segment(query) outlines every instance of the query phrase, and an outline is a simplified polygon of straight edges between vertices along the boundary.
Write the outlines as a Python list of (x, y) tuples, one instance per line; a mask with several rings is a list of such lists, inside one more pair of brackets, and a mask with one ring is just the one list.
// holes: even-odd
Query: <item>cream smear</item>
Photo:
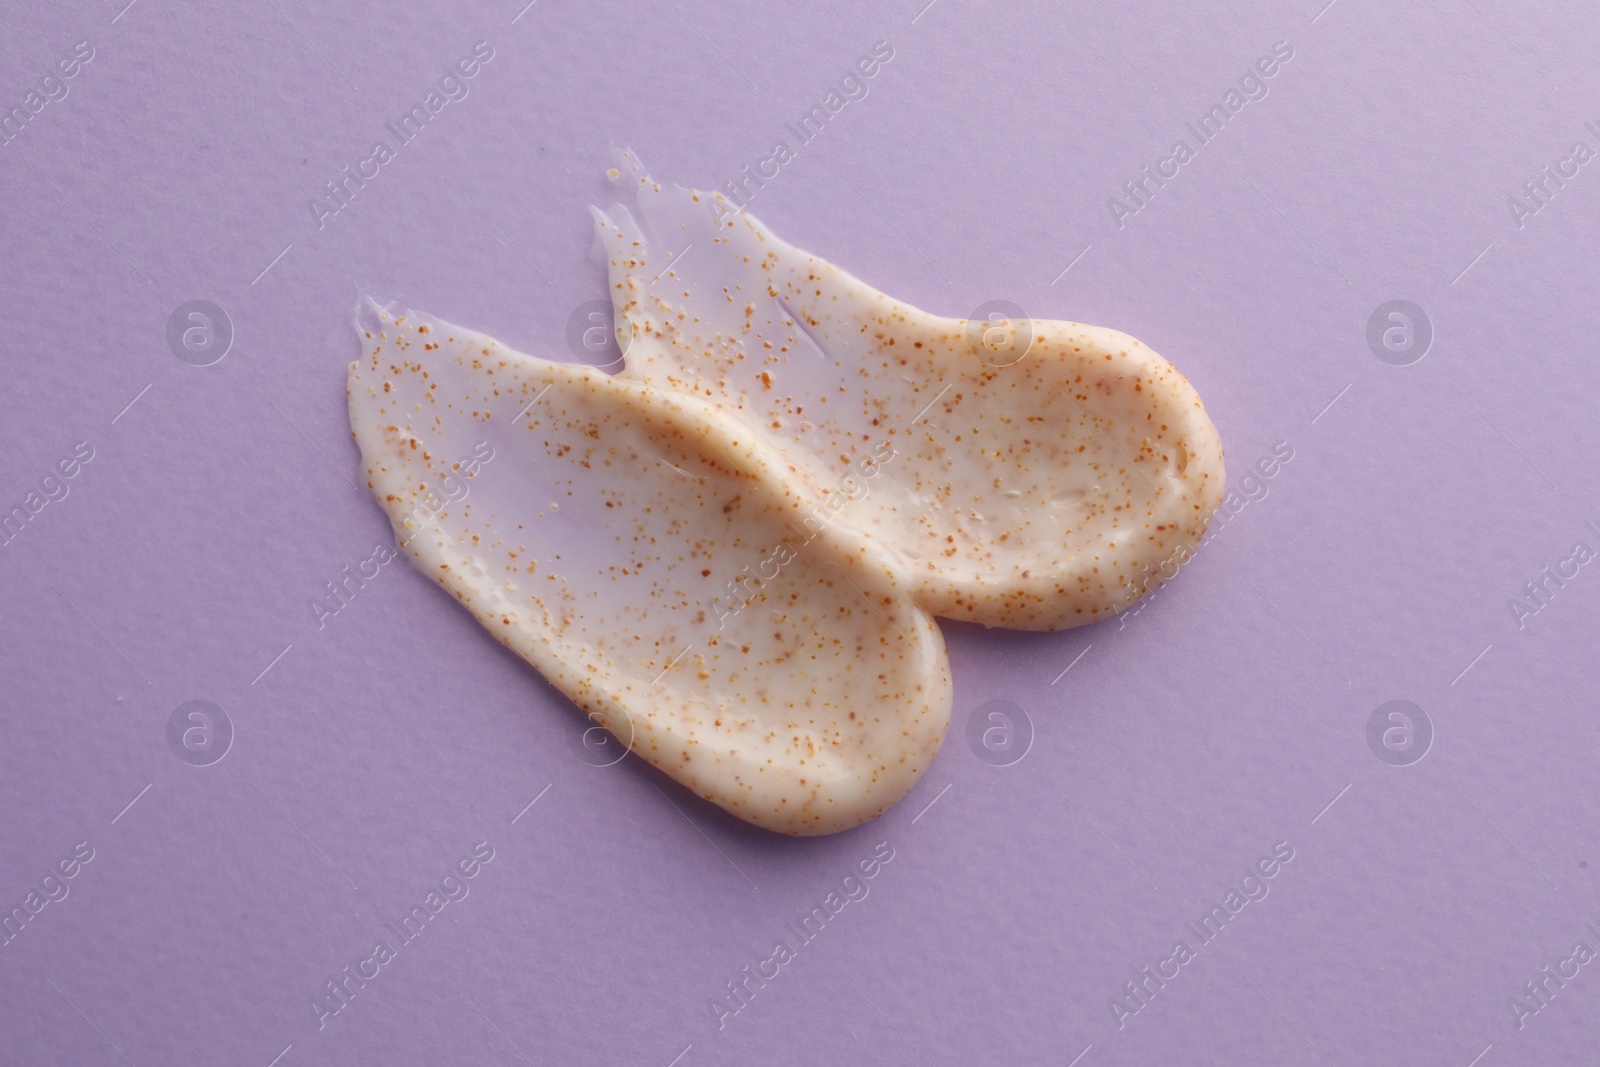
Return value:
[[(795, 530), (806, 503), (781, 475), (787, 461), (776, 448), (701, 402), (575, 364), (556, 363), (515, 352), (484, 335), (411, 312), (400, 316), (369, 302), (357, 312), (363, 351), (348, 375), (349, 413), (369, 484), (414, 563), (464, 604), (480, 623), (637, 754), (706, 799), (759, 826), (799, 836), (836, 832), (873, 818), (905, 794), (929, 765), (947, 726), (951, 702), (949, 669), (940, 632), (879, 555), (823, 537), (802, 543)], [(750, 567), (759, 577), (728, 586)]]
[(870, 457), (879, 457), (880, 475), (848, 507), (821, 509), (843, 542), (875, 548), (907, 583), (920, 606), (938, 615), (1016, 629), (1053, 630), (1099, 621), (1129, 605), (1194, 550), (1223, 494), (1224, 474), (1221, 442), (1193, 387), (1169, 362), (1126, 333), (1072, 322), (1039, 319), (971, 320), (935, 316), (877, 291), (839, 267), (788, 244), (720, 194), (655, 183), (632, 153), (619, 150), (611, 175), (625, 201), (594, 212), (627, 365), (621, 376), (701, 397), (774, 445), (799, 491), (814, 502), (828, 500)]
[(836, 266), (787, 244), (721, 196), (654, 183), (631, 153), (619, 152), (611, 175), (627, 202), (593, 212), (626, 365), (620, 374), (523, 355), (478, 332), (367, 301), (356, 311), (363, 356), (348, 371), (349, 415), (369, 483), (412, 561), (625, 746), (701, 796), (753, 824), (796, 836), (833, 833), (875, 818), (907, 792), (930, 764), (947, 728), (952, 698), (948, 660), (933, 614), (1018, 629), (1052, 630), (1093, 622), (1128, 607), (1193, 552), (1223, 494), (1222, 445), (1194, 390), (1170, 363), (1125, 333), (1071, 322), (1014, 317), (991, 321), (938, 317), (882, 294)]

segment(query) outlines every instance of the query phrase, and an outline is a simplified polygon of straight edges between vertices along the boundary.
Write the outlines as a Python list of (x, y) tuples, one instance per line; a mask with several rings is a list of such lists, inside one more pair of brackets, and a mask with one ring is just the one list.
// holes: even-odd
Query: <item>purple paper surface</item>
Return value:
[[(0, 1064), (1079, 1064), (1547, 1064), (1593, 1062), (1600, 1037), (1595, 658), (1600, 602), (1595, 266), (1600, 188), (1600, 13), (1592, 5), (1468, 0), (1431, 11), (1357, 0), (1260, 3), (814, 5), (479, 3), (399, 9), (280, 0), (247, 5), (7, 4), (0, 44), (1, 307), (0, 508), (21, 507), (1, 546)], [(945, 624), (957, 695), (946, 745), (913, 794), (875, 823), (827, 839), (789, 840), (740, 824), (635, 759), (597, 768), (572, 705), (407, 563), (387, 563), (330, 616), (309, 606), (392, 538), (360, 475), (343, 396), (357, 293), (395, 299), (538, 354), (569, 360), (568, 318), (607, 291), (586, 208), (606, 201), (610, 142), (633, 145), (658, 178), (707, 188), (766, 172), (749, 206), (780, 235), (927, 310), (963, 317), (989, 300), (1131, 332), (1176, 363), (1200, 391), (1227, 447), (1233, 513), (1179, 579), (1124, 619), (1053, 635)], [(856, 65), (881, 41), (894, 53), (867, 78)]]

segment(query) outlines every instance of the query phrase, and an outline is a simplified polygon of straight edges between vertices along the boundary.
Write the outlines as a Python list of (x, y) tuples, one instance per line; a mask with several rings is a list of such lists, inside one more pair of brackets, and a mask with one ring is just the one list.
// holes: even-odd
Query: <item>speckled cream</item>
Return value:
[(594, 212), (627, 362), (621, 376), (701, 398), (768, 440), (783, 457), (795, 489), (816, 503), (834, 499), (869, 457), (879, 457), (877, 474), (843, 506), (822, 508), (837, 541), (876, 550), (927, 611), (993, 626), (1047, 631), (1095, 622), (1125, 608), (1189, 558), (1222, 498), (1224, 479), (1222, 444), (1196, 392), (1172, 364), (1126, 333), (1072, 322), (1034, 319), (996, 324), (936, 316), (886, 296), (838, 267), (788, 244), (722, 196), (653, 182), (633, 154), (621, 151), (611, 175), (627, 202)]
[(807, 531), (805, 514), (815, 506), (790, 478), (784, 438), (757, 436), (704, 401), (584, 367), (524, 356), (483, 335), (410, 312), (400, 317), (369, 301), (357, 311), (363, 354), (348, 370), (349, 413), (369, 484), (414, 563), (466, 606), (482, 624), (639, 755), (701, 796), (755, 825), (798, 836), (836, 832), (874, 818), (906, 793), (932, 761), (949, 721), (951, 686), (944, 645), (933, 619), (913, 602), (902, 574), (868, 544)]

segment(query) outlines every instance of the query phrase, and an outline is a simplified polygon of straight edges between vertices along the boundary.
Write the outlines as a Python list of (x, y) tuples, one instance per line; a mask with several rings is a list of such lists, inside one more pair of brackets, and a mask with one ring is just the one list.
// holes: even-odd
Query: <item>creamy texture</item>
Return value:
[(524, 356), (483, 335), (412, 313), (399, 317), (371, 302), (357, 310), (363, 357), (349, 367), (350, 424), (361, 449), (366, 478), (415, 564), (463, 603), (482, 624), (639, 755), (706, 799), (759, 826), (791, 834), (828, 834), (871, 819), (899, 799), (928, 767), (946, 730), (951, 702), (949, 670), (940, 632), (883, 556), (847, 539), (799, 534), (811, 504), (786, 475), (787, 456), (707, 403), (584, 367)]
[[(594, 212), (626, 360), (623, 376), (705, 399), (781, 451), (791, 480), (840, 542), (873, 549), (902, 578), (921, 607), (940, 615), (1010, 628), (1052, 630), (1098, 621), (1128, 606), (1191, 555), (1224, 493), (1222, 445), (1194, 389), (1168, 361), (1125, 333), (1071, 322), (1033, 319), (978, 321), (938, 317), (882, 294), (836, 266), (786, 243), (721, 195), (654, 183), (630, 152), (620, 152), (611, 175), (630, 202)], [(876, 461), (870, 480), (861, 475), (863, 461)]]
[(1089, 623), (1126, 608), (1190, 557), (1223, 494), (1222, 446), (1195, 392), (1171, 364), (1126, 334), (1076, 323), (1015, 317), (973, 321), (935, 316), (883, 295), (832, 264), (788, 245), (721, 196), (655, 184), (627, 151), (611, 172), (631, 201), (594, 214), (626, 366), (620, 374), (518, 354), (484, 335), (413, 313), (398, 316), (368, 300), (357, 312), (363, 357), (349, 368), (349, 414), (370, 485), (414, 563), (630, 749), (709, 801), (754, 824), (789, 834), (835, 833), (875, 817), (905, 794), (931, 762), (948, 724), (952, 697), (947, 654), (931, 613), (1003, 627), (1049, 630)]

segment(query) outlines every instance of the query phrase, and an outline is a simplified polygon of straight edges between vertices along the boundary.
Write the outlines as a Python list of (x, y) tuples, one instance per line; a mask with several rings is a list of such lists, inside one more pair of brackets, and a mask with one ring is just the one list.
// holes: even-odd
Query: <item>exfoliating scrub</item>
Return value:
[(799, 490), (820, 501), (851, 477), (865, 457), (893, 457), (835, 521), (843, 534), (882, 553), (911, 586), (920, 605), (938, 615), (1014, 629), (1055, 630), (1105, 619), (1143, 594), (1146, 577), (1200, 539), (1224, 492), (1222, 444), (1195, 391), (1172, 364), (1126, 333), (1066, 321), (953, 319), (929, 314), (879, 292), (828, 261), (794, 248), (720, 194), (660, 185), (624, 150), (612, 172), (631, 202), (593, 213), (608, 257), (612, 300), (621, 320), (626, 365), (621, 375), (703, 398), (769, 440), (787, 456)]
[(619, 374), (519, 353), (482, 334), (414, 312), (399, 314), (368, 300), (356, 311), (363, 356), (348, 370), (349, 417), (370, 486), (411, 560), (622, 744), (703, 798), (756, 825), (795, 836), (833, 833), (875, 818), (908, 792), (935, 758), (953, 703), (949, 664), (934, 614), (1017, 629), (1054, 630), (1108, 618), (1153, 587), (1148, 576), (1189, 557), (1223, 494), (1222, 446), (1195, 392), (1170, 363), (1124, 333), (1057, 320), (949, 320), (893, 300), (828, 262), (788, 245), (720, 195), (655, 184), (628, 152), (611, 173), (633, 202), (594, 211), (626, 366)]

